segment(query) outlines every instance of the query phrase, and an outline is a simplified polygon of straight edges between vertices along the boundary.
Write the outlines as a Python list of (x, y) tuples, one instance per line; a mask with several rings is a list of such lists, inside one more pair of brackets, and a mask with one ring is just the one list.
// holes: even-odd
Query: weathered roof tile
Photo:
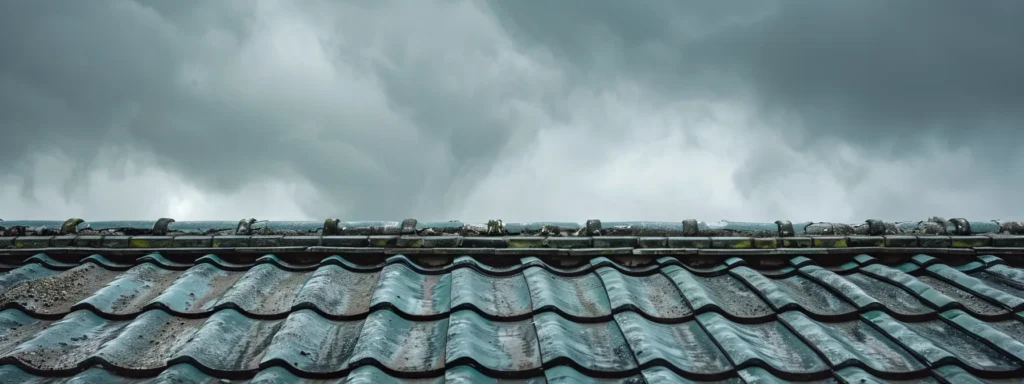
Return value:
[[(33, 222), (34, 230), (3, 222), (18, 233), (0, 255), (0, 382), (20, 382), (72, 376), (77, 380), (108, 382), (238, 379), (253, 382), (295, 382), (322, 378), (352, 382), (488, 382), (502, 379), (537, 383), (606, 380), (612, 382), (951, 382), (1024, 377), (1024, 270), (1019, 269), (1024, 252), (997, 240), (1020, 234), (1015, 223), (968, 222), (960, 219), (854, 225), (797, 223), (791, 234), (782, 223), (588, 222), (587, 226), (564, 223), (502, 223), (422, 222), (326, 223), (264, 222), (246, 219), (241, 222), (168, 223), (166, 237), (149, 233), (152, 222), (71, 223), (78, 234), (59, 237), (39, 229), (55, 223)], [(270, 248), (286, 253), (264, 254)]]

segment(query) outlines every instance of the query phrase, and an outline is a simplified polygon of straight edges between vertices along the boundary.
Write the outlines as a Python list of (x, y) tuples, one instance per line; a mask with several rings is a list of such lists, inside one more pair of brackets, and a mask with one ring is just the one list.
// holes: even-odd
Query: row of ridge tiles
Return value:
[[(1024, 378), (1023, 271), (1006, 266), (996, 257), (985, 257), (954, 268), (924, 254), (892, 268), (864, 255), (833, 271), (821, 268), (806, 258), (793, 258), (790, 267), (769, 274), (748, 268), (735, 258), (718, 267), (698, 272), (664, 259), (652, 269), (631, 269), (602, 261), (590, 268), (553, 272), (528, 259), (515, 274), (488, 275), (466, 263), (428, 275), (399, 258), (375, 271), (354, 271), (331, 263), (306, 273), (288, 272), (273, 263), (259, 263), (233, 275), (208, 262), (183, 270), (165, 270), (156, 257), (119, 273), (106, 269), (98, 259), (61, 272), (49, 270), (44, 258), (4, 273), (0, 327), (0, 362), (37, 374), (68, 374), (97, 364), (116, 371), (155, 375), (185, 362), (217, 377), (250, 377), (274, 365), (302, 377), (343, 377), (366, 365), (398, 377), (440, 377), (460, 366), (470, 366), (489, 377), (542, 377), (557, 366), (568, 366), (590, 377), (645, 378), (656, 367), (686, 379), (734, 379), (744, 369), (760, 368), (784, 380), (841, 378), (845, 368), (855, 367), (870, 377), (888, 380), (924, 378), (950, 366), (984, 378)], [(280, 313), (286, 316), (255, 317), (258, 313)], [(841, 319), (827, 315), (851, 312)]]
[[(0, 249), (89, 248), (157, 249), (248, 248), (292, 248), (313, 251), (323, 248), (382, 248), (473, 249), (477, 252), (490, 249), (524, 249), (577, 250), (583, 251), (634, 248), (663, 249), (744, 249), (869, 247), (922, 248), (972, 248), (993, 247), (1024, 248), (1024, 235), (917, 235), (849, 236), (751, 237), (734, 236), (722, 237), (648, 237), (626, 236), (565, 237), (524, 236), (480, 237), (455, 235), (437, 236), (399, 235), (347, 235), (335, 236), (303, 235), (292, 236), (276, 235), (232, 235), (210, 236), (182, 235), (178, 236), (68, 235), (64, 236), (21, 236), (0, 239)], [(520, 255), (526, 251), (509, 251)]]
[(922, 221), (888, 222), (868, 220), (860, 224), (813, 222), (792, 223), (782, 220), (770, 223), (734, 222), (700, 222), (691, 219), (678, 222), (603, 222), (589, 219), (585, 224), (565, 222), (504, 223), (500, 220), (492, 220), (487, 223), (464, 223), (459, 221), (425, 222), (409, 219), (400, 222), (392, 221), (343, 222), (336, 219), (329, 219), (323, 222), (303, 221), (258, 221), (254, 219), (245, 219), (238, 221), (189, 221), (177, 222), (169, 217), (153, 221), (119, 221), (89, 222), (79, 219), (60, 221), (0, 221), (0, 237), (35, 235), (77, 234), (178, 235), (201, 234), (241, 235), (264, 234), (299, 235), (303, 234), (344, 235), (430, 235), (454, 234), (480, 236), (523, 235), (578, 236), (715, 236), (742, 235), (772, 237), (787, 237), (801, 235), (874, 235), (923, 234), (961, 235), (980, 234), (1024, 234), (1024, 222), (1012, 221), (971, 221), (964, 219), (944, 219), (934, 218)]

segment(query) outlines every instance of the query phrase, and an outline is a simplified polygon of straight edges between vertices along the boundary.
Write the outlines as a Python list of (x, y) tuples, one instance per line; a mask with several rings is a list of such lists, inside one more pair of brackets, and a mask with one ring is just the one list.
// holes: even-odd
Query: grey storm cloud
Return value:
[(0, 6), (0, 159), (0, 216), (126, 218), (178, 215), (184, 218), (304, 218), (397, 219), (405, 217), (476, 220), (678, 219), (803, 220), (917, 219), (932, 215), (1011, 219), (1024, 217), (1018, 199), (1024, 167), (1014, 160), (1024, 143), (1024, 45), (1023, 2), (907, 1), (903, 2), (587, 1), (280, 2), (270, 1), (176, 2), (112, 1), (82, 2), (8, 2)]

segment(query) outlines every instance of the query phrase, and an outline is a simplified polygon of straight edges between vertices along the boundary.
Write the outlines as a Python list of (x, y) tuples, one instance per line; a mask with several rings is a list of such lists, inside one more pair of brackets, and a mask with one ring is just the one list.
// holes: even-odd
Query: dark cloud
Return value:
[[(1024, 64), (1024, 49), (1018, 41), (1024, 30), (1019, 18), (1024, 15), (1024, 3), (1008, 1), (979, 4), (954, 1), (856, 2), (843, 3), (811, 1), (760, 2), (694, 2), (676, 1), (650, 2), (641, 7), (633, 3), (579, 0), (559, 2), (551, 7), (538, 7), (522, 2), (492, 2), (512, 29), (536, 42), (547, 45), (579, 66), (626, 72), (655, 83), (669, 97), (687, 93), (688, 84), (706, 84), (709, 76), (727, 86), (730, 78), (756, 93), (758, 102), (766, 108), (787, 110), (798, 114), (815, 136), (857, 140), (867, 146), (876, 146), (879, 137), (901, 140), (900, 145), (912, 144), (918, 134), (933, 132), (956, 137), (970, 144), (977, 129), (1002, 134), (1020, 132), (1016, 127), (1024, 115), (1024, 77), (1019, 73)], [(612, 67), (600, 59), (612, 58)]]
[[(159, 164), (212, 191), (235, 192), (246, 182), (263, 178), (286, 178), (310, 181), (329, 198), (308, 206), (316, 215), (343, 214), (366, 218), (397, 217), (414, 213), (417, 195), (442, 196), (469, 163), (488, 167), (512, 132), (500, 110), (504, 100), (523, 92), (496, 83), (480, 97), (460, 86), (487, 86), (488, 78), (468, 78), (476, 83), (452, 84), (460, 73), (474, 70), (458, 44), (483, 44), (452, 41), (450, 61), (437, 62), (392, 45), (405, 27), (395, 25), (395, 34), (355, 35), (351, 29), (334, 30), (358, 17), (387, 23), (387, 9), (359, 9), (351, 4), (309, 3), (310, 9), (299, 10), (282, 3), (261, 7), (249, 2), (183, 3), (106, 1), (57, 7), (48, 2), (8, 3), (0, 21), (0, 50), (13, 53), (0, 62), (0, 124), (7, 127), (0, 154), (8, 165), (40, 151), (58, 151), (89, 167), (104, 167), (110, 164), (91, 164), (106, 145), (124, 145), (152, 153)], [(317, 20), (317, 12), (340, 14), (335, 19)], [(435, 204), (420, 214), (437, 215), (443, 207)], [(423, 41), (435, 48), (445, 48), (445, 41)]]
[[(700, 2), (669, 1), (646, 3), (642, 8), (633, 3), (582, 1), (559, 1), (555, 7), (535, 7), (522, 2), (491, 2), (511, 29), (535, 43), (545, 45), (578, 68), (641, 79), (665, 98), (689, 98), (723, 94), (733, 98), (749, 97), (763, 120), (782, 115), (790, 119), (773, 126), (787, 137), (786, 144), (804, 153), (816, 155), (818, 162), (833, 163), (837, 144), (856, 146), (875, 161), (910, 161), (939, 144), (939, 151), (970, 150), (974, 155), (970, 160), (975, 170), (954, 175), (961, 186), (978, 183), (1002, 190), (1001, 199), (1010, 199), (1018, 192), (1024, 168), (1007, 160), (1007, 156), (1020, 150), (1024, 137), (1024, 49), (1018, 40), (1024, 33), (1024, 3), (1011, 1), (972, 3), (954, 1), (854, 2), (786, 1), (778, 2)], [(766, 184), (794, 170), (792, 161), (782, 161), (780, 148), (764, 148), (736, 174), (737, 185), (749, 197), (763, 191)], [(863, 163), (840, 165), (841, 181), (851, 186), (864, 181)], [(903, 205), (913, 202), (902, 197), (892, 204)]]
[(702, 42), (700, 51), (732, 68), (754, 84), (765, 103), (772, 107), (794, 109), (804, 116), (814, 132), (858, 141), (866, 146), (877, 146), (879, 137), (898, 140), (897, 145), (913, 144), (921, 134), (943, 134), (972, 145), (970, 138), (980, 131), (996, 134), (1013, 134), (1018, 131), (1001, 119), (1020, 121), (1024, 114), (1024, 77), (1017, 72), (1024, 63), (1024, 50), (1014, 37), (1024, 35), (1024, 27), (1016, 20), (1024, 14), (1024, 3), (907, 2), (885, 3), (868, 1), (854, 6), (818, 2), (788, 3), (775, 18), (725, 33), (718, 39)]
[[(418, 217), (485, 219), (493, 215), (582, 220), (603, 212), (625, 219), (712, 215), (736, 219), (768, 219), (803, 214), (834, 219), (888, 215), (999, 215), (1016, 196), (1024, 168), (1012, 160), (1023, 141), (1024, 111), (1024, 50), (1017, 40), (1024, 35), (1024, 2), (1000, 2), (646, 1), (566, 0), (541, 4), (520, 1), (356, 2), (144, 1), (12, 2), (0, 6), (0, 143), (1, 181), (17, 186), (21, 200), (61, 197), (68, 206), (89, 206), (104, 183), (146, 183), (170, 205), (188, 195), (208, 209), (224, 202), (251, 209), (268, 198), (285, 199), (266, 212), (308, 217), (341, 216), (356, 219)], [(115, 212), (115, 207), (95, 206), (85, 212)], [(521, 192), (523, 188), (545, 194), (545, 199)], [(237, 213), (228, 208), (199, 216)], [(137, 212), (165, 212), (164, 208), (145, 207)], [(43, 175), (56, 164), (59, 177)], [(103, 193), (128, 194), (124, 187)]]

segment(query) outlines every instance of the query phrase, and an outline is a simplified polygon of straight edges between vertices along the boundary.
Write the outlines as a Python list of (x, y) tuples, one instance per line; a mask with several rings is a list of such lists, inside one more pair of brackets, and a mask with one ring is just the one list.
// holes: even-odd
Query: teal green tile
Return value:
[(546, 379), (549, 384), (644, 384), (644, 378), (640, 375), (636, 375), (623, 378), (600, 378), (588, 376), (568, 366), (563, 365), (559, 365), (545, 371), (545, 375)]
[(46, 267), (42, 264), (28, 264), (0, 274), (0, 294), (6, 292), (11, 288), (21, 283), (55, 275), (60, 272)]
[(451, 271), (451, 308), (466, 309), (473, 308), (492, 316), (506, 318), (528, 316), (532, 311), (532, 305), (530, 293), (526, 279), (521, 273), (508, 276), (489, 276), (469, 268), (460, 268)]
[(637, 365), (635, 358), (622, 334), (615, 322), (589, 323), (575, 323), (551, 312), (537, 314), (534, 319), (543, 361), (546, 365), (552, 362), (569, 360), (588, 370), (603, 372), (619, 372), (635, 369)]
[(44, 253), (40, 253), (29, 257), (25, 260), (25, 264), (34, 263), (38, 263), (51, 268), (61, 270), (73, 268), (79, 265), (76, 263), (67, 263), (58, 261), (55, 259)]
[(371, 296), (379, 278), (380, 272), (374, 271), (354, 271), (335, 265), (322, 265), (313, 272), (296, 294), (292, 304), (292, 308), (313, 308), (328, 315), (343, 317), (351, 317), (369, 313)]
[(311, 310), (300, 310), (290, 314), (275, 334), (260, 363), (264, 365), (276, 362), (287, 364), (304, 372), (323, 374), (341, 372), (349, 368), (348, 364), (363, 325), (362, 320), (344, 321), (327, 320)]
[(26, 280), (12, 286), (0, 296), (0, 306), (19, 306), (33, 313), (48, 315), (61, 315), (70, 312), (72, 307), (81, 301), (91, 296), (121, 273), (109, 270), (92, 263), (86, 263), (65, 271), (35, 279)]
[(988, 323), (979, 320), (960, 310), (952, 310), (941, 313), (942, 317), (956, 324), (959, 328), (973, 336), (977, 340), (985, 340), (997, 349), (1004, 355), (1008, 355), (1018, 361), (1024, 361), (1024, 344), (1019, 340), (1006, 334), (999, 329), (993, 327)]
[[(249, 384), (313, 384), (313, 380), (304, 379), (290, 372), (282, 367), (276, 366), (261, 370), (249, 382)], [(340, 384), (345, 382), (345, 378), (341, 378), (343, 379), (326, 381), (328, 383), (336, 383)], [(183, 380), (182, 383), (201, 383), (198, 381), (189, 381)], [(176, 381), (169, 381), (169, 384)], [(321, 384), (319, 381), (315, 383)], [(201, 382), (205, 384), (207, 382)]]
[(253, 264), (245, 263), (234, 263), (228, 262), (224, 260), (220, 256), (213, 254), (207, 254), (197, 259), (196, 262), (197, 264), (202, 263), (208, 263), (216, 266), (222, 269), (227, 270), (236, 270), (243, 271), (253, 266)]
[(160, 303), (169, 310), (179, 313), (199, 314), (212, 311), (221, 297), (245, 272), (227, 271), (210, 264), (203, 263), (195, 266), (186, 271), (157, 297), (152, 301)]
[(677, 266), (671, 265), (662, 268), (662, 272), (676, 285), (694, 311), (717, 310), (724, 311), (732, 316), (744, 318), (763, 318), (772, 314), (772, 309), (752, 291), (736, 278), (728, 274), (711, 277), (699, 277), (687, 270)]
[(392, 376), (376, 367), (372, 366), (362, 366), (352, 371), (344, 382), (346, 384), (442, 384), (446, 382), (443, 376), (434, 378), (412, 379), (401, 378)]
[(775, 321), (757, 324), (737, 324), (716, 313), (710, 312), (697, 315), (697, 320), (736, 365), (754, 364), (760, 362), (771, 366), (778, 370), (798, 374), (811, 374), (829, 371), (829, 366), (820, 359), (813, 350), (806, 345), (783, 325)]
[(743, 384), (743, 381), (737, 377), (728, 378), (723, 380), (691, 380), (678, 375), (677, 373), (665, 367), (659, 366), (653, 366), (642, 371), (642, 375), (647, 384), (653, 384), (739, 384)]
[(0, 382), (7, 383), (38, 384), (44, 383), (47, 381), (45, 377), (36, 376), (26, 372), (17, 366), (15, 365), (8, 364), (6, 365), (0, 365)]
[(492, 372), (513, 373), (527, 371), (535, 371), (538, 375), (543, 367), (537, 336), (532, 319), (507, 322), (490, 321), (469, 310), (461, 310), (453, 313), (449, 319), (446, 350), (446, 358), (447, 366), (476, 363)]
[(390, 264), (383, 269), (379, 277), (371, 299), (371, 308), (385, 305), (392, 306), (398, 310), (410, 315), (426, 316), (446, 313), (450, 310), (451, 292), (451, 278), (450, 274), (428, 275), (420, 274), (402, 264)]
[(1009, 379), (1003, 380), (983, 379), (978, 377), (958, 366), (952, 365), (946, 365), (933, 369), (934, 374), (939, 377), (950, 383), (959, 384), (1002, 384), (1019, 383), (1020, 379)]
[(283, 270), (272, 264), (259, 264), (250, 268), (231, 285), (217, 300), (215, 306), (222, 307), (226, 305), (243, 311), (250, 314), (263, 315), (275, 315), (289, 312), (300, 289), (310, 277), (311, 273), (307, 272), (291, 272)]
[(923, 283), (913, 276), (898, 270), (878, 264), (866, 265), (861, 270), (901, 286), (909, 290), (935, 308), (944, 308), (954, 303), (954, 300), (933, 288), (927, 284)]
[(785, 384), (797, 382), (803, 384), (830, 384), (838, 382), (831, 378), (815, 380), (808, 380), (804, 379), (800, 380), (785, 380), (774, 375), (770, 372), (758, 366), (752, 366), (739, 370), (737, 373), (744, 383), (749, 384)]
[(91, 262), (96, 264), (106, 269), (115, 270), (125, 270), (132, 267), (132, 264), (114, 262), (110, 260), (106, 257), (98, 254), (94, 254), (82, 259), (81, 263)]
[(685, 300), (682, 294), (671, 280), (659, 273), (642, 276), (631, 276), (611, 267), (602, 267), (597, 270), (598, 275), (602, 281), (613, 309), (627, 309), (640, 311), (652, 317), (664, 319), (678, 319), (691, 316), (693, 312)]
[(847, 299), (859, 308), (872, 308), (881, 306), (881, 303), (854, 283), (840, 275), (815, 265), (802, 267), (800, 270), (811, 278), (836, 291)]
[(119, 315), (128, 315), (140, 313), (146, 305), (152, 303), (161, 293), (172, 285), (183, 272), (165, 269), (155, 264), (145, 263), (136, 266), (121, 274), (80, 302), (82, 304), (86, 304), (104, 313)]
[(1020, 368), (1020, 363), (1003, 354), (979, 342), (976, 338), (972, 337), (946, 322), (939, 320), (911, 323), (900, 322), (883, 313), (877, 312), (870, 312), (865, 315), (865, 319), (873, 323), (884, 332), (907, 348), (925, 359), (928, 364), (933, 365), (949, 364), (958, 361), (978, 369), (996, 372), (1003, 372), (1012, 371)]
[(173, 365), (162, 372), (156, 377), (151, 380), (147, 379), (140, 379), (139, 381), (149, 384), (202, 384), (214, 382), (215, 378), (203, 372), (194, 366), (186, 363)]
[[(197, 331), (184, 340), (190, 340), (174, 353), (179, 356), (188, 356), (206, 367), (223, 371), (247, 371), (255, 373), (262, 357), (284, 320), (258, 320), (247, 317), (238, 311), (229, 309), (216, 312), (203, 322)], [(186, 332), (173, 336), (179, 340), (186, 336)]]
[(610, 316), (611, 312), (610, 302), (600, 278), (594, 273), (588, 273), (576, 276), (560, 276), (538, 267), (529, 267), (524, 271), (535, 311), (547, 308), (559, 310), (569, 316), (589, 318)]
[(449, 322), (447, 318), (429, 321), (414, 321), (405, 319), (388, 310), (373, 311), (363, 323), (353, 355), (348, 364), (364, 363), (375, 361), (393, 371), (400, 372), (435, 372), (441, 373), (445, 365), (445, 352)]
[(903, 383), (940, 384), (937, 380), (932, 377), (926, 376), (917, 377), (912, 379), (901, 380), (881, 379), (862, 369), (857, 367), (848, 367), (836, 370), (836, 376), (844, 380), (849, 383), (880, 384), (885, 384), (892, 383), (899, 384)]
[(970, 275), (979, 279), (984, 283), (995, 289), (1011, 294), (1019, 298), (1024, 298), (1024, 270), (1017, 268), (1004, 265), (994, 265), (989, 267), (983, 272)]
[(937, 264), (927, 267), (928, 271), (974, 294), (989, 300), (1000, 304), (1006, 308), (1014, 311), (1024, 309), (1024, 298), (1017, 297), (989, 286), (983, 281), (970, 276), (947, 265), (941, 264)]
[(880, 333), (865, 322), (858, 320), (832, 323), (816, 322), (798, 311), (790, 311), (779, 315), (781, 320), (786, 322), (791, 328), (826, 358), (831, 366), (842, 366), (864, 364), (877, 371), (892, 373), (910, 373), (923, 371), (928, 367), (886, 336)]
[(615, 319), (636, 357), (639, 364), (643, 366), (668, 364), (681, 371), (704, 376), (728, 373), (733, 367), (727, 358), (697, 322), (693, 320), (677, 324), (663, 324), (652, 322), (633, 312), (623, 312), (615, 315)]
[(449, 384), (543, 384), (547, 383), (546, 379), (541, 375), (533, 377), (517, 379), (501, 378), (493, 378), (469, 366), (464, 365), (447, 369), (444, 378), (444, 383)]

